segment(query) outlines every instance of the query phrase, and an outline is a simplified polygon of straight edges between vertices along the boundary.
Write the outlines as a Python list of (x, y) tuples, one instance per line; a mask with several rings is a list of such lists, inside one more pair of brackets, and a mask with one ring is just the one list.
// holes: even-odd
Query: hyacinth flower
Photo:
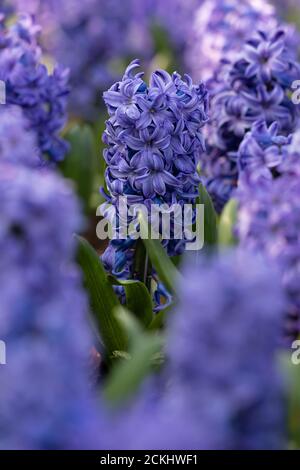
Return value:
[(279, 29), (270, 33), (258, 32), (251, 40), (247, 41), (242, 51), (240, 58), (229, 64), (225, 64), (220, 74), (222, 80), (216, 87), (212, 101), (212, 117), (208, 132), (208, 153), (203, 155), (203, 170), (207, 176), (207, 187), (214, 199), (216, 208), (220, 211), (229, 198), (237, 184), (238, 179), (237, 154), (240, 145), (246, 134), (257, 120), (265, 120), (268, 127), (276, 120), (280, 134), (287, 136), (293, 132), (297, 126), (299, 119), (299, 108), (293, 104), (289, 96), (292, 84), (299, 76), (300, 71), (299, 64), (294, 58), (287, 46), (285, 32)]
[(68, 149), (67, 143), (60, 137), (60, 133), (64, 126), (67, 117), (66, 112), (67, 96), (69, 91), (68, 84), (68, 70), (56, 66), (51, 74), (47, 70), (46, 66), (41, 63), (41, 51), (37, 39), (40, 29), (30, 17), (24, 16), (17, 22), (6, 28), (3, 17), (0, 26), (0, 80), (5, 83), (6, 99), (6, 104), (16, 106), (21, 109), (28, 124), (28, 130), (33, 132), (36, 136), (41, 159), (45, 161), (57, 162), (63, 159)]
[[(239, 251), (207, 259), (199, 258), (197, 263), (190, 261), (185, 268), (179, 291), (180, 302), (176, 314), (171, 316), (166, 349), (167, 360), (165, 373), (166, 387), (153, 382), (126, 419), (118, 446), (125, 449), (229, 449), (242, 450), (265, 449), (279, 449), (285, 446), (285, 429), (284, 396), (277, 361), (283, 314), (286, 301), (280, 282), (280, 276), (271, 264), (264, 259), (246, 252)], [(132, 431), (144, 427), (141, 434)]]
[(1, 368), (0, 411), (0, 449), (74, 449), (100, 446), (98, 439), (98, 414), (90, 388), (88, 371), (89, 355), (93, 342), (88, 322), (86, 297), (81, 286), (81, 280), (74, 261), (75, 248), (72, 235), (82, 222), (72, 190), (58, 176), (44, 171), (35, 171), (19, 166), (1, 163), (0, 179), (1, 215), (0, 242), (1, 257), (0, 264), (0, 302), (1, 306), (0, 323), (1, 339), (7, 344), (7, 365)]
[[(107, 164), (106, 181), (108, 192), (106, 196), (109, 204), (118, 208), (119, 196), (126, 196), (129, 208), (132, 204), (139, 203), (149, 208), (154, 204), (161, 206), (178, 204), (182, 206), (186, 203), (194, 204), (198, 195), (199, 176), (197, 170), (197, 165), (204, 146), (202, 128), (207, 120), (208, 97), (204, 85), (195, 86), (187, 74), (183, 79), (176, 72), (171, 76), (163, 70), (158, 70), (151, 75), (149, 87), (142, 79), (142, 73), (134, 73), (140, 62), (135, 60), (128, 67), (122, 80), (113, 85), (103, 96), (110, 116), (106, 124), (103, 140), (107, 147), (104, 152), (104, 157)], [(115, 273), (130, 275), (132, 256), (136, 244), (135, 240), (129, 237), (125, 240), (112, 240), (103, 258), (107, 268)], [(181, 254), (185, 248), (185, 240), (165, 240), (165, 246), (170, 256)], [(103, 205), (103, 215), (109, 218), (109, 210)]]
[(252, 126), (251, 131), (246, 134), (239, 148), (237, 156), (237, 163), (239, 175), (244, 173), (251, 174), (252, 180), (264, 178), (271, 179), (277, 177), (281, 172), (284, 164), (288, 158), (287, 154), (289, 146), (292, 141), (292, 135), (286, 137), (278, 134), (278, 125), (276, 121), (268, 127), (265, 121), (258, 121)]
[(282, 283), (287, 293), (289, 301), (285, 319), (284, 340), (289, 347), (292, 340), (296, 339), (300, 332), (300, 298), (299, 283), (300, 279), (299, 264), (299, 248), (300, 244), (299, 233), (300, 220), (299, 215), (299, 198), (300, 186), (299, 179), (300, 173), (299, 134), (296, 133), (291, 144), (283, 146), (279, 154), (277, 145), (269, 147), (263, 152), (270, 160), (277, 161), (276, 172), (276, 178), (271, 178), (248, 169), (243, 172), (238, 190), (236, 194), (239, 202), (239, 212), (236, 232), (241, 245), (256, 252), (260, 251), (278, 264), (282, 277)]
[(6, 162), (36, 168), (40, 166), (41, 164), (40, 154), (36, 135), (33, 131), (29, 130), (30, 125), (23, 114), (22, 109), (16, 106), (2, 106), (0, 117), (0, 163)]
[(242, 2), (238, 0), (204, 0), (199, 6), (196, 11), (192, 25), (188, 31), (188, 43), (189, 47), (186, 50), (185, 61), (190, 72), (194, 80), (202, 79), (205, 80), (211, 79), (218, 72), (223, 60), (232, 60), (239, 52), (242, 43), (252, 36), (254, 30), (267, 27), (271, 28), (276, 26), (276, 17), (274, 5), (264, 0), (243, 0)]

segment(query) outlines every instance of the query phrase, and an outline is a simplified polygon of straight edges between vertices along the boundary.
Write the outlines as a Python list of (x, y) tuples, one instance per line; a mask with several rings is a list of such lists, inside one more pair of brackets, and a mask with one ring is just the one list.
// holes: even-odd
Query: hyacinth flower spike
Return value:
[[(195, 204), (200, 180), (197, 167), (204, 148), (204, 140), (202, 129), (208, 119), (208, 94), (204, 85), (195, 86), (187, 74), (183, 78), (175, 72), (172, 76), (162, 69), (152, 73), (148, 86), (144, 81), (142, 73), (135, 73), (140, 61), (134, 60), (129, 65), (121, 81), (114, 84), (103, 96), (109, 115), (103, 140), (107, 146), (104, 152), (104, 157), (107, 164), (106, 183), (108, 190), (107, 200), (118, 209), (118, 196), (126, 196), (129, 205), (138, 202), (150, 209), (154, 205), (162, 206), (176, 204), (182, 206), (186, 203)], [(114, 273), (119, 272), (120, 276), (133, 276), (136, 241), (130, 240), (113, 240), (103, 258), (107, 265)], [(182, 240), (164, 240), (163, 244), (170, 256), (184, 252), (186, 240)], [(106, 202), (104, 216), (109, 216)]]

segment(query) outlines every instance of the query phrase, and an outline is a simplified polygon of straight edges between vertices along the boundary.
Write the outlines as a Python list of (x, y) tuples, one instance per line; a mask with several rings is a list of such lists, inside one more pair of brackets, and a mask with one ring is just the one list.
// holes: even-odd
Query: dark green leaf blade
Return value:
[(170, 293), (174, 293), (177, 285), (180, 274), (162, 246), (160, 240), (155, 239), (151, 239), (151, 228), (142, 213), (139, 214), (139, 219), (141, 231), (142, 234), (148, 234), (149, 236), (145, 238), (141, 238), (145, 246), (152, 264), (156, 271), (161, 281)]
[(120, 305), (119, 301), (110, 283), (100, 260), (96, 252), (90, 244), (82, 237), (76, 236), (78, 244), (78, 260), (83, 272), (85, 285), (89, 295), (91, 308), (96, 320), (102, 340), (106, 350), (106, 354), (109, 360), (115, 351), (126, 351), (127, 347), (127, 337), (122, 327), (116, 318), (113, 313), (114, 309)]
[(236, 199), (231, 199), (226, 205), (222, 213), (220, 218), (218, 238), (219, 240), (219, 245), (227, 247), (236, 245), (237, 241), (233, 231), (237, 219), (237, 215), (238, 203)]
[(86, 212), (88, 212), (90, 207), (90, 201), (94, 186), (94, 181), (96, 162), (96, 148), (94, 136), (92, 129), (87, 125), (82, 126), (76, 125), (67, 132), (66, 138), (69, 142), (71, 147), (70, 151), (66, 158), (60, 165), (61, 170), (64, 176), (74, 182), (76, 191), (84, 206)]
[(139, 319), (143, 325), (147, 327), (151, 323), (153, 319), (153, 306), (151, 297), (149, 292), (146, 287), (142, 282), (133, 280), (119, 280), (113, 277), (114, 276), (109, 276), (109, 279), (113, 285), (119, 285), (124, 287), (126, 296), (126, 305), (129, 311), (133, 313), (135, 317)]
[(144, 332), (135, 318), (123, 308), (119, 307), (115, 312), (116, 316), (120, 319), (126, 330), (129, 338), (129, 353), (127, 357), (117, 363), (110, 374), (104, 388), (104, 395), (107, 401), (115, 406), (125, 401), (133, 395), (154, 366), (156, 357), (161, 353), (163, 345), (163, 339), (159, 334), (155, 333)]
[(199, 186), (199, 196), (197, 202), (199, 204), (204, 204), (204, 247), (217, 245), (218, 236), (217, 223), (217, 217), (212, 200), (206, 189), (201, 183)]

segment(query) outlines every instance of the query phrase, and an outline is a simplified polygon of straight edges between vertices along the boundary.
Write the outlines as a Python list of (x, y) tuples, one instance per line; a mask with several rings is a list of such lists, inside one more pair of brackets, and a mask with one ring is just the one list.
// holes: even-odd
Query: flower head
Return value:
[(0, 27), (0, 42), (2, 46), (0, 50), (0, 80), (4, 81), (6, 86), (6, 104), (20, 107), (28, 123), (29, 130), (36, 134), (41, 158), (55, 162), (63, 159), (68, 147), (66, 143), (59, 135), (65, 123), (66, 117), (66, 101), (68, 93), (68, 71), (57, 66), (51, 75), (41, 61), (41, 51), (37, 42), (37, 36), (40, 30), (33, 22), (31, 18), (24, 16), (16, 23), (9, 27)]
[(246, 172), (251, 173), (252, 177), (258, 179), (262, 177), (271, 178), (279, 173), (282, 165), (285, 162), (287, 149), (292, 140), (292, 136), (286, 137), (278, 134), (278, 125), (276, 121), (268, 127), (265, 121), (257, 121), (253, 126), (250, 132), (246, 134), (239, 148), (238, 155), (238, 165), (239, 173)]
[(5, 106), (0, 116), (0, 161), (9, 162), (31, 167), (38, 167), (41, 163), (38, 145), (35, 133), (29, 129), (29, 124), (20, 108), (16, 106)]
[[(216, 87), (213, 93), (212, 107), (213, 111), (211, 123), (207, 131), (208, 135), (208, 153), (203, 155), (203, 166), (208, 178), (207, 184), (218, 206), (222, 207), (224, 199), (228, 198), (237, 184), (239, 172), (237, 165), (238, 149), (246, 134), (256, 121), (265, 121), (268, 127), (276, 122), (276, 128), (281, 135), (287, 136), (293, 132), (299, 123), (299, 109), (291, 102), (289, 94), (293, 81), (299, 76), (300, 66), (287, 46), (286, 33), (282, 30), (278, 29), (269, 33), (259, 32), (245, 44), (241, 56), (229, 64), (225, 64), (220, 73), (220, 82)], [(220, 165), (220, 161), (225, 161), (225, 164)], [(267, 166), (275, 162), (267, 162)], [(225, 184), (227, 189), (224, 194)], [(258, 132), (256, 127), (254, 132)]]
[[(300, 331), (300, 322), (299, 269), (299, 229), (300, 225), (298, 205), (300, 190), (299, 178), (300, 172), (300, 157), (298, 148), (295, 152), (294, 142), (289, 146), (284, 146), (276, 171), (276, 178), (266, 177), (262, 175), (258, 178), (257, 172), (245, 171), (241, 179), (236, 195), (239, 201), (240, 207), (237, 228), (237, 234), (242, 245), (256, 252), (262, 252), (269, 258), (277, 263), (282, 276), (282, 283), (287, 293), (289, 300), (289, 305), (286, 312), (285, 327), (285, 335), (289, 342), (297, 337)], [(272, 146), (264, 152), (270, 151), (274, 156), (274, 151)], [(278, 154), (275, 148), (275, 156)]]
[[(208, 104), (207, 91), (203, 85), (195, 86), (189, 76), (182, 77), (175, 72), (172, 76), (161, 69), (152, 74), (149, 85), (144, 82), (141, 73), (135, 73), (135, 69), (139, 66), (139, 61), (133, 61), (127, 68), (122, 81), (116, 83), (103, 95), (110, 117), (106, 124), (103, 140), (107, 146), (104, 155), (107, 164), (106, 179), (110, 202), (116, 204), (120, 195), (127, 196), (129, 203), (162, 204), (183, 204), (183, 201), (194, 203), (198, 193), (199, 177), (197, 167), (204, 144), (202, 129), (207, 120), (207, 108)], [(185, 241), (181, 240), (174, 249), (172, 242), (167, 245), (170, 254), (183, 249)], [(123, 255), (124, 262), (129, 259)], [(115, 251), (110, 249), (110, 256)], [(119, 244), (118, 249), (123, 249)]]
[[(109, 146), (104, 155), (108, 166), (108, 182), (111, 189), (111, 194), (114, 195), (112, 183), (119, 177), (125, 185), (128, 193), (138, 195), (142, 198), (150, 198), (156, 195), (171, 199), (172, 193), (184, 192), (183, 173), (197, 175), (196, 167), (200, 153), (203, 149), (203, 139), (200, 131), (207, 119), (207, 94), (203, 85), (195, 86), (187, 75), (182, 79), (176, 72), (172, 77), (166, 72), (161, 70), (154, 72), (151, 78), (149, 87), (143, 82), (141, 73), (133, 75), (133, 70), (139, 65), (138, 61), (133, 61), (127, 69), (122, 81), (117, 83), (104, 93), (104, 97), (110, 116), (103, 139)], [(150, 192), (140, 183), (153, 173), (161, 176)], [(131, 175), (132, 171), (136, 173), (136, 177), (126, 177), (126, 173)], [(163, 186), (164, 180), (168, 188)]]
[[(284, 309), (286, 300), (280, 284), (280, 277), (272, 265), (267, 263), (265, 259), (242, 251), (187, 264), (179, 291), (180, 303), (175, 316), (172, 316), (166, 351), (167, 357), (166, 384), (161, 385), (154, 382), (131, 414), (126, 416), (122, 437), (117, 448), (166, 449), (233, 449), (237, 450), (264, 449), (280, 449), (284, 444), (284, 402), (283, 389), (276, 362)], [(139, 427), (143, 422), (143, 433), (129, 432)]]
[(73, 259), (74, 255), (73, 230), (77, 229), (80, 218), (73, 193), (58, 176), (44, 172), (38, 172), (21, 167), (2, 163), (0, 174), (1, 219), (0, 240), (1, 257), (0, 264), (0, 298), (1, 308), (0, 323), (1, 339), (7, 343), (7, 364), (1, 371), (0, 410), (0, 449), (68, 449), (89, 448), (97, 445), (98, 435), (96, 426), (97, 414), (89, 384), (88, 367), (89, 352), (92, 346), (92, 339), (87, 317), (87, 302), (81, 286), (81, 280)]
[(186, 52), (186, 61), (194, 79), (211, 79), (218, 70), (223, 59), (230, 60), (239, 53), (241, 43), (248, 39), (253, 34), (253, 30), (263, 28), (267, 24), (270, 28), (276, 26), (275, 8), (268, 1), (262, 0), (244, 0), (241, 2), (237, 0), (204, 0), (199, 6), (196, 12), (191, 28), (189, 28), (188, 37), (189, 47)]

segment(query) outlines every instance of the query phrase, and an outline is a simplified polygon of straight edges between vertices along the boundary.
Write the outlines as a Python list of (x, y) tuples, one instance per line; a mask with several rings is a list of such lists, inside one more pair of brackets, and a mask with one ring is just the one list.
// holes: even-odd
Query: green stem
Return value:
[(135, 251), (133, 267), (133, 279), (143, 282), (146, 286), (149, 291), (151, 291), (151, 271), (152, 269), (150, 260), (148, 254), (142, 241), (139, 239), (136, 244)]

